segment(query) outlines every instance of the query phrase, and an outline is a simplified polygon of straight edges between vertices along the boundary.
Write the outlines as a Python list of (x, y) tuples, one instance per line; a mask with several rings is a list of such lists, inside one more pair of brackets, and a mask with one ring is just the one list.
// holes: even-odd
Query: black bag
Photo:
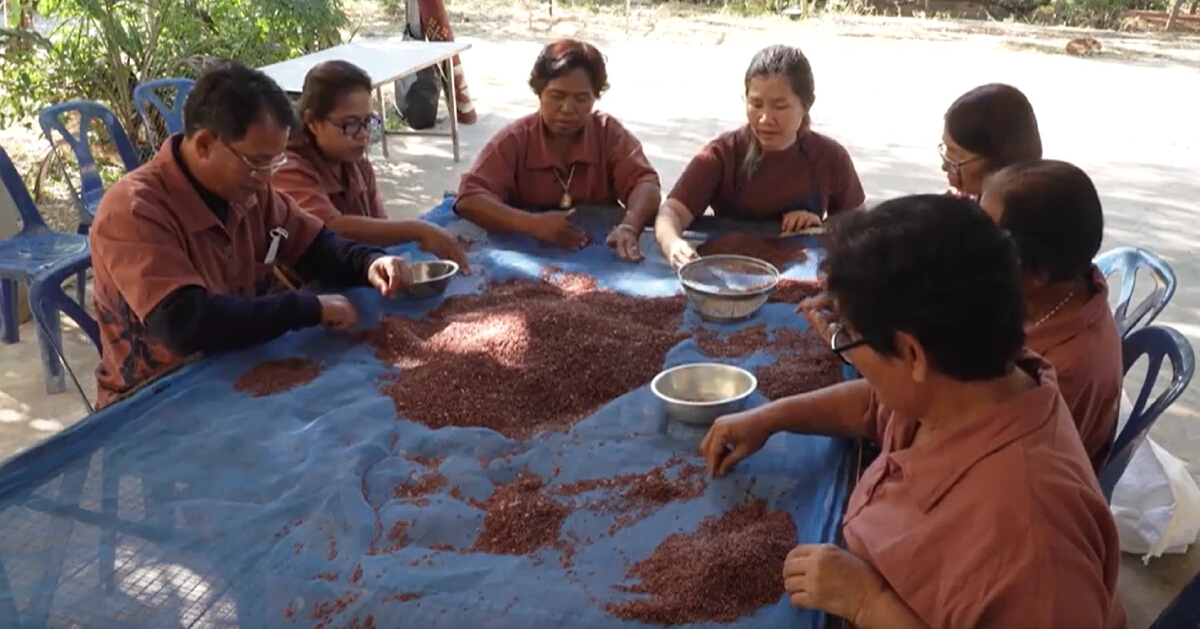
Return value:
[(429, 67), (418, 72), (395, 83), (395, 100), (398, 112), (411, 128), (415, 130), (430, 129), (436, 124), (440, 101), (440, 81), (436, 67)]

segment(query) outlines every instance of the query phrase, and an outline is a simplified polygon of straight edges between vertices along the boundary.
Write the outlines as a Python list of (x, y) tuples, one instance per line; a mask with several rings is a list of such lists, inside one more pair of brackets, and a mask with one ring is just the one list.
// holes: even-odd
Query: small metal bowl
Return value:
[(664, 404), (668, 418), (674, 421), (695, 426), (709, 426), (720, 416), (740, 411), (757, 387), (757, 379), (751, 372), (734, 366), (715, 363), (699, 363), (679, 366), (660, 372), (651, 383), (651, 390)]
[(780, 273), (776, 267), (762, 260), (746, 256), (721, 254), (706, 256), (688, 262), (679, 269), (678, 276), (687, 296), (696, 307), (701, 318), (707, 321), (726, 323), (741, 321), (754, 315), (766, 302), (771, 292), (779, 282)]
[(412, 285), (403, 293), (408, 297), (416, 299), (424, 299), (438, 296), (445, 292), (451, 279), (459, 270), (458, 264), (448, 259), (428, 262), (417, 262), (409, 265), (412, 275)]

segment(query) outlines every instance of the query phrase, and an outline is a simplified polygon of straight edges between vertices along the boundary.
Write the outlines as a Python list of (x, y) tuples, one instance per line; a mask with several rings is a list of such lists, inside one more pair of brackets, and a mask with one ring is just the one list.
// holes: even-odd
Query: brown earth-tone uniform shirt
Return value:
[(186, 358), (171, 351), (145, 327), (146, 318), (165, 297), (185, 286), (202, 286), (211, 294), (255, 296), (256, 287), (270, 274), (270, 266), (263, 264), (271, 238), (268, 232), (279, 226), (288, 232), (277, 253), (278, 261), (291, 266), (301, 257), (323, 227), (320, 221), (298, 210), (292, 201), (267, 185), (247, 201), (229, 204), (227, 220), (222, 225), (184, 174), (172, 152), (173, 138), (169, 138), (151, 161), (120, 179), (103, 197), (89, 235), (94, 275), (94, 299), (102, 345), (102, 359), (97, 368), (98, 404), (104, 406), (121, 394), (174, 367)]
[(645, 156), (640, 142), (614, 118), (602, 112), (593, 113), (585, 125), (582, 133), (572, 146), (565, 162), (550, 150), (539, 114), (535, 112), (512, 122), (502, 129), (483, 147), (470, 170), (463, 175), (458, 192), (458, 199), (480, 194), (492, 195), (508, 205), (522, 209), (558, 208), (566, 185), (574, 204), (607, 205), (626, 204), (635, 187), (647, 182), (659, 185), (658, 175)]
[(274, 176), (272, 182), (276, 189), (291, 197), (301, 209), (326, 223), (342, 215), (386, 219), (387, 215), (377, 183), (374, 168), (366, 156), (355, 162), (334, 167), (324, 160), (319, 150), (307, 135), (301, 134), (289, 142), (287, 154), (288, 160)]
[(727, 132), (710, 141), (689, 163), (668, 196), (681, 203), (696, 216), (703, 215), (710, 206), (716, 216), (759, 221), (779, 221), (788, 211), (805, 210), (822, 217), (861, 206), (865, 200), (865, 194), (849, 153), (841, 144), (829, 137), (809, 130), (791, 147), (782, 151), (763, 153), (748, 181), (741, 175), (742, 165), (754, 140), (749, 125), (738, 129)]
[(1095, 293), (1082, 308), (1039, 325), (1026, 327), (1026, 346), (1046, 358), (1055, 368), (1061, 393), (1069, 408), (1093, 467), (1097, 474), (1106, 461), (1114, 438), (1123, 384), (1123, 366), (1120, 337), (1108, 302), (1108, 286), (1103, 274), (1093, 267), (1092, 283)]
[(1116, 528), (1068, 410), (1057, 389), (1052, 366), (1028, 351), (1018, 364), (1037, 379), (1040, 385), (938, 440), (913, 447), (918, 423), (898, 416), (875, 400), (865, 418), (868, 435), (877, 435), (883, 451), (866, 470), (850, 498), (843, 530), (848, 550), (874, 567), (907, 605), (927, 624), (938, 629), (1124, 629), (1127, 619), (1116, 589), (1120, 557)]

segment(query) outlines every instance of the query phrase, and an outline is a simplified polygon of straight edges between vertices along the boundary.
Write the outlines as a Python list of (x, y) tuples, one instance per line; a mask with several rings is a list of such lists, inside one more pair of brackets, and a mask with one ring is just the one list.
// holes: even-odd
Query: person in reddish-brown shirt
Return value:
[(691, 160), (659, 210), (655, 225), (656, 239), (665, 257), (678, 266), (698, 255), (682, 236), (684, 230), (711, 207), (715, 216), (778, 223), (782, 233), (795, 233), (819, 224), (830, 215), (862, 207), (866, 196), (848, 151), (834, 139), (811, 130), (810, 111), (815, 100), (813, 72), (808, 60), (798, 48), (775, 44), (758, 52), (752, 59), (744, 78), (747, 125), (716, 137)]
[(986, 176), (1017, 162), (1040, 159), (1042, 155), (1042, 145), (1037, 121), (1032, 106), (1024, 94), (1014, 87), (1003, 84), (987, 84), (972, 89), (955, 100), (945, 113), (942, 140), (938, 147), (943, 171), (946, 173), (951, 195), (979, 200)]
[(460, 215), (489, 230), (527, 234), (542, 242), (574, 250), (588, 243), (585, 232), (571, 223), (574, 205), (624, 205), (625, 217), (609, 234), (606, 242), (622, 260), (638, 261), (644, 258), (637, 244), (643, 229), (652, 219), (662, 198), (658, 175), (645, 156), (640, 141), (612, 116), (594, 111), (595, 102), (608, 87), (604, 56), (591, 44), (565, 38), (546, 45), (535, 62), (528, 83), (539, 99), (539, 110), (505, 126), (484, 146), (470, 170), (462, 177), (455, 208)]
[(1078, 167), (1061, 161), (1037, 160), (1012, 165), (992, 175), (984, 189), (980, 205), (1002, 228), (1007, 229), (1018, 245), (1024, 278), (1026, 345), (1054, 365), (1061, 393), (1071, 411), (1094, 470), (1098, 473), (1106, 461), (1115, 433), (1124, 374), (1119, 334), (1109, 305), (1106, 279), (1092, 262), (1102, 244), (1104, 221), (1100, 198), (1089, 176)]
[(408, 282), (408, 271), (400, 259), (333, 234), (266, 183), (283, 161), (289, 129), (296, 125), (295, 114), (284, 92), (265, 74), (233, 62), (209, 71), (199, 78), (185, 105), (185, 134), (170, 137), (151, 161), (122, 178), (104, 195), (89, 235), (94, 273), (94, 304), (100, 329), (103, 357), (97, 368), (98, 404), (104, 406), (183, 363), (191, 355), (239, 348), (273, 339), (287, 332), (320, 324), (335, 329), (347, 329), (356, 322), (356, 310), (345, 297), (291, 291), (266, 294), (280, 263), (302, 276), (330, 284), (375, 286), (386, 295), (395, 295)]
[(461, 246), (452, 235), (435, 225), (419, 220), (391, 220), (386, 213), (373, 166), (367, 157), (371, 134), (381, 128), (381, 120), (372, 110), (371, 80), (364, 70), (346, 61), (334, 60), (317, 64), (306, 75), (299, 106), (301, 125), (294, 131), (288, 145), (287, 160), (272, 179), (276, 189), (290, 196), (301, 209), (319, 219), (332, 231), (354, 241), (380, 246), (390, 246), (413, 241), (432, 254), (457, 262), (464, 271), (469, 271), (469, 262)]
[(898, 198), (832, 223), (822, 270), (840, 319), (830, 346), (864, 378), (781, 400), (715, 421), (700, 448), (717, 476), (762, 447), (771, 434), (782, 431), (869, 439), (881, 445), (881, 454), (869, 465), (852, 492), (843, 521), (846, 550), (830, 545), (800, 545), (790, 552), (783, 567), (784, 586), (793, 604), (849, 619), (858, 629), (1123, 629), (1127, 619), (1116, 588), (1120, 560), (1116, 528), (1068, 410), (1058, 391), (1052, 366), (1024, 349), (1023, 306), (1019, 265), (1015, 243), (972, 201), (939, 194)]

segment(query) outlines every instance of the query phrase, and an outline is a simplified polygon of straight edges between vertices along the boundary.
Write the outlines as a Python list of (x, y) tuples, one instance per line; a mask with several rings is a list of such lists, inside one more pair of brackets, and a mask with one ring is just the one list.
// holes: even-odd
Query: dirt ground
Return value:
[[(622, 5), (573, 5), (521, 4), (469, 0), (449, 5), (455, 36), (473, 47), (461, 56), (480, 120), (462, 131), (462, 162), (454, 163), (445, 139), (395, 138), (391, 160), (373, 155), (390, 214), (409, 217), (431, 208), (457, 181), (487, 139), (507, 122), (532, 110), (536, 102), (524, 83), (539, 47), (552, 38), (568, 36), (593, 40), (608, 56), (611, 89), (599, 104), (637, 134), (668, 189), (693, 153), (714, 135), (742, 123), (741, 76), (752, 53), (769, 42), (799, 45), (813, 62), (817, 85), (814, 127), (847, 145), (872, 203), (904, 193), (940, 191), (945, 186), (936, 151), (944, 108), (964, 90), (986, 82), (1008, 82), (1024, 90), (1037, 110), (1047, 156), (1074, 162), (1092, 174), (1107, 211), (1105, 249), (1125, 245), (1148, 246), (1174, 266), (1180, 286), (1160, 321), (1178, 329), (1200, 348), (1200, 262), (1195, 255), (1200, 214), (1200, 160), (1200, 37), (1177, 35), (1093, 32), (992, 22), (826, 16), (799, 22), (776, 16), (750, 18), (635, 3), (627, 16)], [(33, 329), (25, 326), (20, 344), (0, 350), (0, 455), (18, 450), (79, 419), (84, 412), (72, 393), (44, 395)], [(1148, 568), (1131, 556), (1123, 564), (1121, 589), (1134, 627), (1145, 627), (1200, 565), (1200, 552), (1152, 561)], [(1200, 388), (1193, 386), (1155, 426), (1158, 442), (1200, 471)], [(402, 27), (372, 4), (350, 4), (357, 38), (397, 35)], [(27, 172), (43, 152), (44, 141), (23, 129), (0, 130), (0, 142)], [(89, 390), (96, 352), (69, 333), (68, 358)], [(41, 207), (52, 225), (73, 230), (76, 216), (59, 189)], [(1104, 43), (1104, 54), (1089, 59), (1071, 57), (1062, 52), (1067, 41), (1086, 33)]]

